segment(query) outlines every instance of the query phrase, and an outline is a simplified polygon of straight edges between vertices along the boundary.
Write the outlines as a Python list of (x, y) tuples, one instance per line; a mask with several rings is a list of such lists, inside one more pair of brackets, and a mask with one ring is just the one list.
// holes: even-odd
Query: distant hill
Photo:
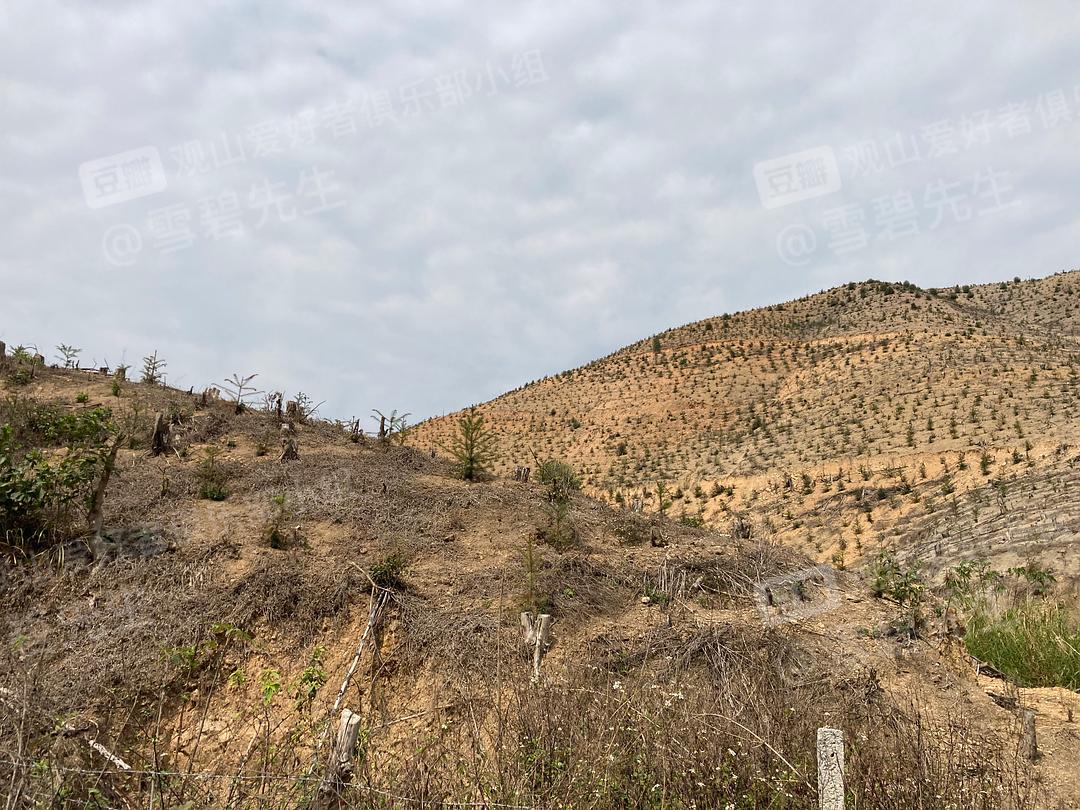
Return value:
[[(743, 514), (813, 555), (843, 563), (859, 557), (867, 543), (877, 546), (903, 538), (912, 520), (938, 511), (975, 491), (980, 499), (1008, 489), (1007, 483), (1026, 479), (1077, 455), (1080, 345), (1080, 270), (1040, 279), (942, 289), (921, 289), (908, 283), (854, 282), (788, 303), (703, 320), (648, 337), (585, 366), (537, 381), (478, 406), (501, 436), (501, 473), (554, 455), (578, 468), (591, 495), (628, 507), (639, 500), (645, 511), (659, 511), (662, 497), (669, 514), (724, 527)], [(416, 443), (436, 450), (446, 444), (459, 413), (421, 423), (413, 434)]]

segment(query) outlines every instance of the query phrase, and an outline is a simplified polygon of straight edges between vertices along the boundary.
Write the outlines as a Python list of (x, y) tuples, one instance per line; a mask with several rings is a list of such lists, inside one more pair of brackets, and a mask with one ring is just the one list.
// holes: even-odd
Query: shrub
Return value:
[(13, 385), (21, 387), (29, 384), (33, 378), (32, 371), (26, 367), (19, 365), (10, 375), (9, 380)]
[(539, 465), (537, 476), (539, 481), (547, 487), (549, 526), (540, 533), (551, 545), (558, 549), (563, 549), (573, 545), (577, 538), (577, 533), (570, 519), (570, 509), (572, 494), (580, 489), (581, 481), (570, 465), (558, 459), (548, 459)]
[[(67, 413), (45, 408), (23, 409), (12, 399), (2, 408), (10, 422), (0, 427), (0, 543), (22, 555), (63, 542), (76, 535), (76, 526), (91, 510), (96, 484), (103, 469), (109, 462), (108, 440), (115, 430), (108, 410), (97, 408), (79, 413)], [(63, 446), (66, 452), (47, 457), (31, 443)]]
[(263, 532), (264, 541), (273, 549), (283, 549), (294, 543), (298, 539), (296, 529), (290, 529), (288, 524), (292, 522), (293, 516), (287, 504), (287, 496), (282, 493), (271, 497), (271, 513)]
[(903, 568), (891, 551), (882, 551), (871, 568), (872, 577), (871, 587), (875, 596), (891, 598), (901, 605), (912, 605), (918, 602), (924, 590), (924, 582), (916, 568)]
[(200, 462), (196, 475), (199, 485), (198, 494), (199, 498), (217, 501), (223, 501), (228, 497), (227, 480), (227, 473), (218, 460), (220, 452), (217, 448), (206, 448), (204, 459)]
[(406, 584), (403, 579), (403, 574), (409, 563), (409, 558), (406, 552), (400, 549), (394, 549), (370, 567), (369, 575), (376, 586), (389, 590), (401, 592), (406, 589)]
[(552, 496), (567, 496), (571, 493), (580, 489), (581, 485), (580, 479), (569, 464), (559, 459), (550, 458), (540, 464), (537, 471), (538, 482), (548, 487)]

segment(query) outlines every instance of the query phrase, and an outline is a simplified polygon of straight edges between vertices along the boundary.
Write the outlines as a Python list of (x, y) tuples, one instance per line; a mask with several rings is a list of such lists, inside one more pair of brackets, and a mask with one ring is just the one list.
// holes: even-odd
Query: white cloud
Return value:
[[(488, 4), (440, 3), (36, 3), (8, 4), (0, 16), (3, 125), (0, 137), (0, 340), (41, 343), (76, 342), (89, 356), (130, 361), (157, 348), (169, 359), (173, 380), (200, 387), (235, 371), (260, 373), (259, 382), (328, 399), (325, 413), (343, 416), (396, 407), (420, 416), (450, 410), (607, 353), (621, 344), (691, 319), (787, 299), (854, 278), (895, 277), (930, 285), (1050, 273), (1075, 264), (1080, 163), (1075, 146), (1080, 135), (1080, 20), (1070, 4), (1049, 2), (1030, 8), (999, 2), (975, 6), (839, 4)], [(825, 144), (838, 152), (861, 140), (882, 144), (895, 133), (921, 135), (924, 126), (999, 114), (1009, 103), (1026, 103), (1031, 132), (995, 130), (989, 142), (864, 176), (845, 174), (843, 191), (773, 210), (762, 207), (753, 178), (754, 163)], [(235, 242), (198, 235), (191, 248), (163, 256), (149, 245), (125, 268), (106, 262), (101, 242), (109, 227), (127, 222), (145, 231), (148, 213), (165, 205), (186, 205), (198, 232), (200, 199), (232, 189), (241, 201), (263, 179), (296, 191), (302, 170), (331, 170), (346, 206), (258, 229), (249, 221)], [(922, 206), (927, 184), (966, 182), (987, 166), (1009, 173), (1017, 204), (996, 215), (954, 223), (838, 255), (828, 248), (824, 214), (842, 204), (861, 206), (871, 228), (878, 197), (907, 190)], [(96, 210), (84, 204), (78, 176), (79, 163), (146, 145), (157, 146), (168, 165), (170, 187), (159, 194)], [(179, 177), (168, 149), (186, 141), (241, 135), (262, 122), (289, 122), (281, 152), (191, 177)], [(391, 98), (399, 112), (416, 87), (443, 92), (437, 104), (421, 96), (422, 114), (347, 133), (306, 135), (299, 114), (323, 115), (333, 101)], [(777, 254), (776, 236), (791, 223), (813, 224), (822, 240), (805, 265), (789, 266)], [(1044, 126), (1046, 94), (1060, 89), (1073, 119)], [(451, 103), (450, 88), (462, 77), (495, 81)], [(513, 87), (531, 52), (540, 54), (533, 83)]]

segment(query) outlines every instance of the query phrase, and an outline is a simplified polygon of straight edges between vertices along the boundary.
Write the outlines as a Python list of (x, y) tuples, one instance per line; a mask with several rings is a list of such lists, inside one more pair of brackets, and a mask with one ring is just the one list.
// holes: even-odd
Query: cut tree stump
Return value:
[(552, 618), (550, 614), (540, 614), (537, 618), (532, 612), (522, 612), (521, 617), (525, 645), (532, 648), (533, 656), (533, 663), (532, 682), (538, 682), (540, 678), (540, 668), (543, 655), (550, 643), (550, 629)]
[(350, 783), (354, 772), (353, 761), (355, 757), (361, 720), (360, 715), (345, 707), (341, 713), (329, 765), (320, 783), (319, 794), (325, 806), (341, 795), (342, 788)]
[(295, 430), (291, 422), (287, 421), (282, 424), (280, 429), (282, 450), (278, 460), (280, 462), (295, 460), (299, 458)]
[(151, 445), (151, 456), (157, 456), (167, 452), (171, 449), (171, 429), (170, 425), (162, 412), (156, 412)]

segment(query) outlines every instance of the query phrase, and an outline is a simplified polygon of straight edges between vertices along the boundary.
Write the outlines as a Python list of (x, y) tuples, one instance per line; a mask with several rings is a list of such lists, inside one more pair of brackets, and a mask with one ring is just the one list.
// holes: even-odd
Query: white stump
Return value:
[(320, 793), (324, 796), (338, 792), (340, 788), (350, 782), (353, 774), (353, 759), (355, 758), (361, 719), (359, 715), (346, 708), (340, 714), (339, 724), (329, 765), (320, 784)]
[(844, 746), (842, 729), (818, 728), (817, 737), (818, 788), (820, 810), (844, 810), (845, 801), (844, 786)]

